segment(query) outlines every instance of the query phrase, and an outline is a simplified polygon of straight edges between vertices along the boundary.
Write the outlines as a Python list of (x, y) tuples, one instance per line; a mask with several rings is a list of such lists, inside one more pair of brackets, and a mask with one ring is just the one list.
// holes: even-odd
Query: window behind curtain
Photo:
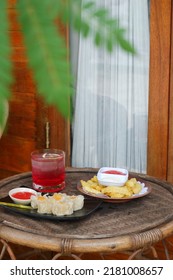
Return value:
[(98, 167), (106, 166), (123, 167), (132, 171), (146, 173), (148, 107), (148, 88), (149, 66), (149, 7), (147, 0), (125, 0), (121, 1), (113, 0), (100, 0), (96, 2), (97, 6), (103, 6), (109, 10), (112, 18), (118, 18), (121, 24), (127, 30), (127, 38), (133, 43), (136, 48), (137, 52), (136, 56), (126, 53), (118, 47), (110, 54), (104, 49), (95, 47), (91, 38), (85, 39), (80, 36), (76, 38), (74, 33), (71, 33), (71, 54), (73, 66), (76, 70), (76, 94), (74, 104), (74, 113), (72, 151), (72, 166), (77, 167)]

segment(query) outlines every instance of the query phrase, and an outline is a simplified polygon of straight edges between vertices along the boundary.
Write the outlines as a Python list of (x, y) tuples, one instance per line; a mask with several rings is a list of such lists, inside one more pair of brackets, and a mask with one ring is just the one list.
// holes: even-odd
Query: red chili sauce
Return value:
[(126, 175), (126, 174), (120, 171), (114, 170), (109, 170), (102, 172), (108, 174), (121, 175)]
[(31, 195), (35, 195), (33, 193), (25, 191), (26, 192), (24, 192), (20, 191), (22, 192), (17, 192), (13, 194), (12, 193), (12, 197), (19, 199), (27, 199), (25, 200), (30, 199)]

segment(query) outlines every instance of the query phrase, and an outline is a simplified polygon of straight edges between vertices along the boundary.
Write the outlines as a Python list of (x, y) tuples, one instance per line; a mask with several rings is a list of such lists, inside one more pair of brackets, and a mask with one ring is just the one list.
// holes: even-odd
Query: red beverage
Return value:
[(33, 187), (36, 191), (45, 192), (58, 192), (65, 188), (65, 155), (64, 151), (53, 149), (45, 149), (47, 150), (39, 151), (34, 151), (31, 155), (32, 169)]

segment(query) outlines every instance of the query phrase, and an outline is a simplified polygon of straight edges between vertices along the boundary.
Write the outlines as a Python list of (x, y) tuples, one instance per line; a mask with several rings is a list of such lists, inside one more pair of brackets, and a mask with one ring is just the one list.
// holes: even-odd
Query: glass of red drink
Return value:
[(31, 155), (32, 174), (33, 184), (33, 188), (37, 191), (47, 193), (58, 192), (65, 188), (65, 152), (61, 150), (55, 149), (44, 149), (42, 150), (37, 150), (32, 152)]

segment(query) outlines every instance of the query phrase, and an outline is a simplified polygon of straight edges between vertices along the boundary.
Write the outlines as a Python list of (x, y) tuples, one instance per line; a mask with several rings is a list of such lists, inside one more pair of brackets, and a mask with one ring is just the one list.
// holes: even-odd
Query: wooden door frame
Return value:
[(171, 161), (173, 164), (173, 133), (171, 115), (173, 115), (172, 109), (173, 95), (170, 90), (173, 86), (170, 79), (172, 71), (170, 67), (171, 57), (171, 47), (172, 17), (172, 0), (151, 0), (150, 11), (150, 68), (149, 91), (148, 133), (147, 171), (148, 174), (163, 179), (168, 179), (173, 181), (173, 165), (171, 168)]
[[(169, 109), (169, 129), (168, 146), (168, 165), (167, 176), (167, 180), (173, 183), (173, 38), (172, 34), (173, 30), (173, 21), (172, 19), (171, 26), (171, 43), (170, 50), (171, 54), (170, 63), (170, 90)], [(171, 16), (173, 20), (173, 4), (172, 2), (172, 5)]]

